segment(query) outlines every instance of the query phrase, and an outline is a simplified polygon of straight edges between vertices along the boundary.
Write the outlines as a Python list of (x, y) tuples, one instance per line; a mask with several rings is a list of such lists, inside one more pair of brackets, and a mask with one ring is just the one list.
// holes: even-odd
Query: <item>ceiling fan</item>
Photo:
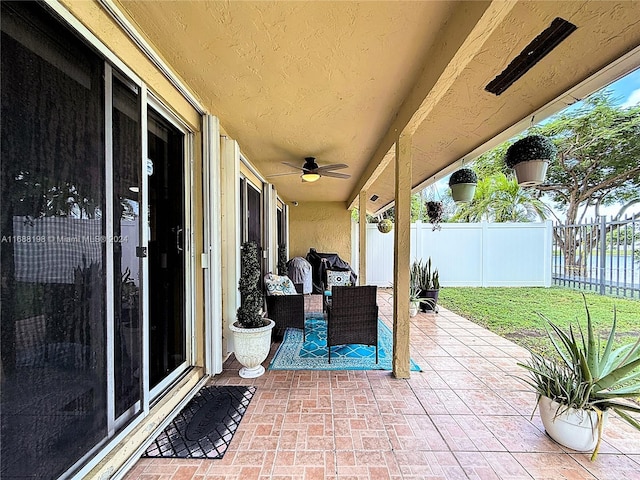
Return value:
[[(342, 169), (349, 167), (345, 164), (334, 164), (319, 166), (316, 162), (314, 157), (306, 157), (304, 165), (302, 167), (286, 162), (282, 162), (283, 164), (293, 168), (302, 172), (301, 175), (302, 182), (314, 182), (318, 180), (323, 176), (344, 179), (350, 178), (350, 175), (332, 171)], [(271, 177), (298, 174), (297, 170), (291, 172), (277, 173), (267, 176)]]

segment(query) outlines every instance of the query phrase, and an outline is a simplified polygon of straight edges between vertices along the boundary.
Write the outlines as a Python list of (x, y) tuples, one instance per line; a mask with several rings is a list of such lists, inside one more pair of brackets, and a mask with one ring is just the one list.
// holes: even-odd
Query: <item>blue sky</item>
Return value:
[(613, 92), (615, 97), (621, 99), (620, 103), (622, 107), (626, 108), (640, 103), (640, 69), (636, 69), (635, 71), (608, 86), (606, 89)]

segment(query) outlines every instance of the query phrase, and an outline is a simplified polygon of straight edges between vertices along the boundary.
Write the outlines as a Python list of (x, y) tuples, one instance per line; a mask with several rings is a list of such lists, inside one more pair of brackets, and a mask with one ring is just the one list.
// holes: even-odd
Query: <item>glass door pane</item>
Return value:
[(148, 115), (148, 155), (150, 163), (147, 167), (148, 178), (149, 228), (149, 336), (150, 388), (153, 389), (186, 361), (185, 251), (185, 211), (184, 134), (151, 108)]
[(57, 478), (107, 436), (107, 390), (105, 287), (105, 171), (103, 61), (55, 20), (36, 2), (1, 2), (2, 31), (1, 80), (1, 189), (0, 230), (1, 284), (0, 321), (0, 405), (1, 427), (0, 478)]
[(141, 351), (142, 339), (140, 299), (141, 273), (140, 259), (136, 255), (136, 247), (141, 244), (139, 240), (140, 222), (140, 198), (141, 146), (140, 101), (137, 87), (126, 84), (114, 76), (113, 83), (113, 171), (114, 211), (113, 231), (114, 295), (114, 342), (115, 418), (119, 417), (136, 404), (141, 398)]
[(262, 197), (261, 192), (254, 187), (247, 181), (247, 202), (248, 234), (247, 240), (256, 242), (260, 248), (262, 246), (262, 211), (261, 207)]

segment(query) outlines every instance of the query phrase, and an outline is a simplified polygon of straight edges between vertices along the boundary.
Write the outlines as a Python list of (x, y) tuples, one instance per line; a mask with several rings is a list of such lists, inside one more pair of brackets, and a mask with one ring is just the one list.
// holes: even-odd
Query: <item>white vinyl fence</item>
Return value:
[[(542, 223), (479, 223), (441, 224), (441, 230), (433, 231), (431, 224), (417, 222), (411, 225), (411, 262), (417, 259), (427, 260), (431, 256), (433, 267), (439, 269), (441, 286), (542, 286), (547, 287), (551, 285), (551, 265), (552, 225), (551, 221)], [(383, 234), (378, 231), (374, 223), (367, 226), (367, 284), (389, 287), (393, 281), (394, 232)], [(354, 256), (353, 268), (357, 269), (357, 255)], [(354, 240), (357, 249), (357, 227)]]

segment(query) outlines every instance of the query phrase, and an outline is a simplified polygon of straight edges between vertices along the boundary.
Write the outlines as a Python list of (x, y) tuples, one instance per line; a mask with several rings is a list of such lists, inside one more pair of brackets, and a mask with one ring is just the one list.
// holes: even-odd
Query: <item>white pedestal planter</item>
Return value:
[[(574, 450), (581, 452), (588, 452), (594, 450), (598, 441), (598, 416), (594, 411), (588, 410), (577, 410), (572, 408), (568, 409), (562, 406), (558, 415), (557, 411), (560, 404), (546, 397), (541, 397), (538, 407), (541, 419), (546, 431), (550, 437), (562, 445)], [(605, 411), (602, 417), (603, 423), (606, 422), (607, 412)]]
[(269, 353), (271, 345), (271, 331), (275, 325), (275, 322), (269, 319), (265, 319), (270, 323), (264, 327), (254, 328), (245, 328), (239, 327), (234, 324), (230, 325), (230, 328), (234, 334), (234, 345), (235, 349), (234, 353), (237, 359), (243, 365), (238, 374), (243, 378), (255, 378), (264, 374), (265, 370), (261, 364), (267, 357)]
[(417, 315), (419, 308), (419, 302), (410, 302), (409, 313), (410, 317), (414, 317)]
[(549, 162), (545, 160), (532, 160), (528, 161), (525, 161), (518, 163), (513, 167), (515, 171), (517, 179), (519, 185), (525, 187), (541, 184), (545, 179)]

